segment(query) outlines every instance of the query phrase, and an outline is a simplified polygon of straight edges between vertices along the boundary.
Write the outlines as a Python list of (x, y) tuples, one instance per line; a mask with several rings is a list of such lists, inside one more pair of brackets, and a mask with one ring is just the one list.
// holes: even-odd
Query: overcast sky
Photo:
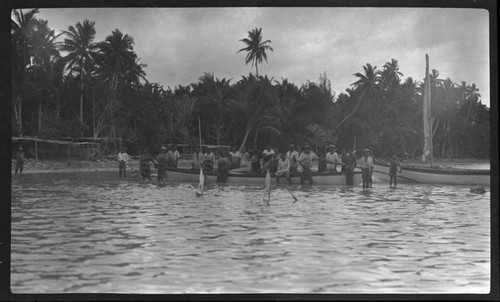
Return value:
[(244, 64), (245, 52), (237, 53), (245, 45), (238, 40), (247, 37), (248, 31), (256, 27), (262, 28), (263, 37), (272, 41), (273, 52), (268, 51), (268, 63), (259, 64), (259, 74), (265, 74), (278, 80), (285, 78), (299, 86), (307, 81), (316, 81), (325, 71), (337, 94), (349, 87), (356, 79), (352, 74), (363, 71), (362, 66), (369, 62), (381, 69), (384, 64), (393, 58), (399, 61), (400, 71), (405, 75), (422, 81), (425, 70), (425, 54), (429, 53), (431, 69), (437, 69), (443, 79), (449, 77), (455, 82), (477, 83), (483, 102), (489, 106), (489, 11), (477, 9), (422, 8), (93, 8), (47, 9), (41, 8), (38, 17), (47, 20), (50, 27), (57, 31), (64, 30), (86, 18), (95, 22), (97, 41), (103, 40), (116, 28), (134, 38), (136, 52), (143, 63), (147, 64), (146, 77), (151, 82), (158, 82), (165, 88), (194, 83), (206, 72), (214, 73), (217, 78), (232, 79), (232, 83), (256, 69)]

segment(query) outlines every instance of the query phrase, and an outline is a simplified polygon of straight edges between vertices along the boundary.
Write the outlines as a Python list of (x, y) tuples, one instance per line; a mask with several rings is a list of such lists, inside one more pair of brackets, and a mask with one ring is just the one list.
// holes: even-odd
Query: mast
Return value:
[(430, 160), (431, 167), (433, 167), (433, 155), (432, 132), (432, 128), (431, 105), (431, 91), (429, 69), (429, 58), (426, 53), (426, 71), (424, 87), (423, 108), (423, 125), (424, 139), (423, 160), (425, 161), (428, 156)]

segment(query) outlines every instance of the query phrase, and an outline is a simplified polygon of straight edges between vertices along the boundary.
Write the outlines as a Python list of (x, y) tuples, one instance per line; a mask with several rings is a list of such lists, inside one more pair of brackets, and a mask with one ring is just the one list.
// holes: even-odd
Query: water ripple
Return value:
[(208, 185), (202, 198), (193, 197), (195, 188), (192, 184), (167, 184), (160, 186), (140, 182), (81, 178), (75, 176), (66, 179), (54, 178), (12, 179), (12, 223), (11, 288), (14, 293), (95, 292), (122, 293), (264, 293), (268, 292), (329, 293), (488, 293), (490, 286), (490, 195), (471, 195), (466, 187), (403, 186), (395, 190), (382, 185), (365, 192), (357, 188), (334, 188), (319, 186), (273, 186), (270, 203), (262, 202), (263, 186)]

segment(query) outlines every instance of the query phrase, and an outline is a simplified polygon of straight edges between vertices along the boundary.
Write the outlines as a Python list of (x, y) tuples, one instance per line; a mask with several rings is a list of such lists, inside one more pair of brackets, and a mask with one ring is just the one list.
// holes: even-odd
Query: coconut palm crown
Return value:
[(256, 70), (256, 75), (258, 78), (258, 64), (262, 62), (264, 58), (267, 63), (267, 57), (266, 50), (270, 50), (273, 51), (273, 48), (267, 44), (272, 42), (270, 40), (262, 41), (263, 39), (262, 32), (262, 28), (256, 28), (248, 32), (248, 37), (239, 40), (247, 45), (247, 47), (240, 49), (237, 53), (244, 51), (248, 51), (247, 55), (245, 59), (245, 64), (252, 62), (252, 66), (256, 65), (255, 66)]

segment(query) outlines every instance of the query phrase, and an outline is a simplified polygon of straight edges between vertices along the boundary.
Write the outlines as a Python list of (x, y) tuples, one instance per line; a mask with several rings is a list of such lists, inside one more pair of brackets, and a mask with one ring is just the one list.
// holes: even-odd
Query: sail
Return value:
[(423, 123), (424, 141), (424, 145), (422, 159), (424, 162), (429, 156), (432, 160), (432, 155), (431, 151), (432, 147), (432, 134), (431, 111), (431, 92), (429, 70), (429, 58), (426, 53), (426, 70), (424, 87), (423, 104)]

